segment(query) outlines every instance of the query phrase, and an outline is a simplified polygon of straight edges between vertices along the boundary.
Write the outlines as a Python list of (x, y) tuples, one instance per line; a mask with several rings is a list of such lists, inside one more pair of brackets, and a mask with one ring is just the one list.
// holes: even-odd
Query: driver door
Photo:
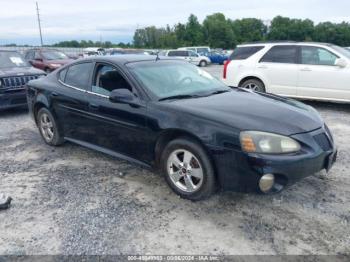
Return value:
[(132, 86), (125, 75), (117, 68), (109, 64), (101, 63), (97, 63), (95, 67), (93, 78), (93, 83), (90, 91), (88, 91), (89, 111), (91, 118), (91, 126), (94, 130), (95, 135), (93, 143), (99, 146), (122, 154), (137, 159), (146, 159), (150, 156), (147, 152), (148, 146), (147, 139), (146, 118), (147, 108), (142, 102), (140, 106), (133, 106), (128, 104), (114, 103), (109, 100), (109, 95), (112, 90), (117, 89), (129, 89), (138, 98), (138, 93)]
[(343, 68), (335, 65), (336, 62), (339, 57), (325, 48), (313, 46), (301, 46), (301, 63), (299, 66), (299, 80), (297, 90), (297, 95), (303, 97), (314, 97), (316, 98), (341, 100), (343, 99), (350, 100), (350, 70), (347, 66)]

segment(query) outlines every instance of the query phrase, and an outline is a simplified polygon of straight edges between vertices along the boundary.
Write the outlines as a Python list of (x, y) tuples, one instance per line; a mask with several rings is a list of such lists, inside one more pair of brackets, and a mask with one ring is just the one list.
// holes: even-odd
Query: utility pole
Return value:
[(39, 12), (38, 2), (36, 2), (36, 6), (37, 16), (38, 23), (40, 36), (41, 46), (43, 46), (43, 41), (41, 27), (40, 13)]

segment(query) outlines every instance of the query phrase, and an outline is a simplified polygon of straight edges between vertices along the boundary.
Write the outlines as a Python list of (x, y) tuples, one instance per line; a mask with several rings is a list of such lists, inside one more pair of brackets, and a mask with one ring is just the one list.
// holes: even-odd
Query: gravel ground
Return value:
[[(350, 106), (337, 104), (308, 102), (320, 112), (333, 132), (339, 148), (339, 159), (329, 174), (322, 172), (305, 179), (287, 190), (272, 196), (226, 192), (219, 193), (206, 201), (192, 202), (180, 199), (170, 190), (161, 176), (154, 172), (136, 167), (130, 164), (70, 143), (56, 148), (49, 147), (41, 140), (37, 129), (25, 110), (11, 110), (0, 113), (0, 192), (11, 194), (14, 200), (10, 209), (0, 212), (0, 254), (217, 254), (350, 254), (350, 177), (349, 173), (350, 161)], [(206, 69), (217, 75), (221, 73), (221, 66), (211, 66)]]

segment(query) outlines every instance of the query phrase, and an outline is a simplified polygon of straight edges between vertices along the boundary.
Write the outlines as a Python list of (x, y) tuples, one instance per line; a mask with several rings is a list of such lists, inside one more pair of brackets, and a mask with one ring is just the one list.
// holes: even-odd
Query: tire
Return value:
[(60, 132), (55, 118), (50, 111), (46, 108), (42, 108), (37, 112), (36, 117), (37, 121), (39, 130), (42, 137), (45, 142), (46, 143), (51, 146), (58, 146), (64, 143), (64, 139), (61, 133)]
[(43, 70), (47, 73), (45, 74), (48, 74), (52, 72), (50, 69), (50, 68), (45, 68), (45, 70)]
[(199, 64), (200, 67), (206, 67), (207, 66), (207, 62), (205, 60), (201, 60)]
[(245, 81), (240, 85), (240, 87), (248, 89), (255, 91), (264, 93), (266, 92), (264, 84), (259, 80), (255, 79), (249, 79)]
[[(214, 170), (211, 162), (205, 150), (196, 142), (186, 138), (180, 138), (170, 142), (163, 151), (160, 160), (161, 171), (164, 175), (167, 182), (171, 189), (182, 198), (197, 201), (207, 198), (213, 194), (216, 189), (216, 179)], [(185, 154), (187, 159), (191, 161), (185, 161)]]

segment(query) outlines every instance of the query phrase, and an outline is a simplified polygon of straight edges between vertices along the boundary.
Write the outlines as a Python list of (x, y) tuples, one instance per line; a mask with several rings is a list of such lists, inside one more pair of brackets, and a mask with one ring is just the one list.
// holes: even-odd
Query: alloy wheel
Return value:
[(259, 91), (260, 89), (260, 87), (254, 83), (247, 83), (244, 87), (244, 88), (249, 89), (255, 91)]
[(203, 182), (203, 169), (198, 159), (189, 151), (184, 149), (180, 149), (172, 152), (169, 156), (167, 162), (167, 171), (170, 179), (177, 188), (188, 193), (192, 193), (200, 189)]
[(42, 113), (40, 117), (40, 129), (43, 136), (46, 141), (46, 142), (50, 142), (53, 140), (54, 136), (54, 127), (52, 122), (48, 114), (44, 113)]

